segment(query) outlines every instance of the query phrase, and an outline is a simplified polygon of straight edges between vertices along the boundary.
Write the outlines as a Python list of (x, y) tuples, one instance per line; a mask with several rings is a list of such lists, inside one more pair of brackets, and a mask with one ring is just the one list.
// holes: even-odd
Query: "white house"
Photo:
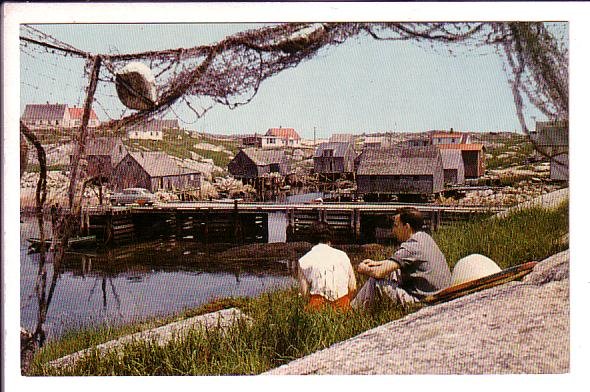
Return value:
[(301, 147), (301, 139), (297, 132), (292, 128), (284, 128), (280, 127), (278, 128), (270, 128), (265, 135), (261, 137), (261, 144), (262, 148), (283, 147)]
[(142, 123), (136, 124), (127, 128), (127, 137), (130, 139), (153, 140), (162, 140), (163, 138), (164, 131), (169, 130), (178, 130), (179, 128), (178, 120), (165, 120), (153, 119)]

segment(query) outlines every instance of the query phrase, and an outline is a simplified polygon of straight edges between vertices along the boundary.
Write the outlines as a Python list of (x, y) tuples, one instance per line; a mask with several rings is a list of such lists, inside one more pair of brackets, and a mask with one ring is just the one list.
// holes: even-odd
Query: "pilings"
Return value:
[[(397, 209), (387, 205), (346, 204), (334, 205), (329, 204), (309, 205), (242, 205), (236, 201), (232, 204), (211, 204), (195, 205), (189, 204), (165, 205), (158, 207), (104, 207), (100, 209), (83, 211), (82, 227), (83, 232), (96, 235), (99, 242), (108, 245), (115, 245), (136, 240), (145, 240), (171, 237), (205, 243), (230, 243), (239, 244), (268, 242), (269, 214), (278, 212), (285, 213), (286, 242), (309, 240), (309, 229), (314, 222), (322, 221), (328, 223), (332, 229), (335, 242), (346, 243), (359, 243), (386, 242), (392, 240), (391, 224), (387, 222), (387, 218), (397, 213)], [(452, 224), (457, 221), (471, 220), (476, 216), (486, 216), (486, 210), (475, 208), (471, 210), (426, 206), (422, 211), (425, 217), (425, 231), (435, 231), (444, 225)]]

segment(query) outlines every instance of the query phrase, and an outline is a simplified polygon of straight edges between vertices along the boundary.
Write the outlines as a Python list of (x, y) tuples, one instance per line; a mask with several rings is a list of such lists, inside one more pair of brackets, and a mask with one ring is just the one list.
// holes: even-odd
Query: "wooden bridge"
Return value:
[(306, 239), (308, 229), (311, 224), (317, 221), (327, 222), (333, 229), (337, 242), (380, 242), (390, 240), (391, 230), (385, 228), (385, 217), (392, 215), (401, 207), (414, 207), (423, 212), (425, 216), (426, 230), (433, 231), (446, 224), (457, 221), (466, 221), (478, 216), (487, 216), (504, 210), (504, 208), (477, 206), (444, 206), (429, 204), (401, 203), (353, 203), (289, 204), (263, 203), (250, 203), (234, 201), (226, 202), (178, 202), (157, 204), (153, 206), (130, 205), (122, 207), (108, 206), (88, 207), (83, 210), (81, 228), (83, 233), (94, 234), (105, 244), (115, 244), (143, 238), (153, 238), (159, 236), (171, 236), (205, 242), (228, 242), (243, 243), (268, 242), (269, 213), (284, 213), (287, 242)]

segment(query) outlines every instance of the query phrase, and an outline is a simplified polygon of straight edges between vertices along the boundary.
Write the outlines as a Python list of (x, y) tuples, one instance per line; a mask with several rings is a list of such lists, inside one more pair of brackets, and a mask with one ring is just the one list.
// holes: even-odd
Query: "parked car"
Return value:
[(143, 188), (127, 188), (122, 190), (122, 192), (111, 195), (110, 200), (112, 205), (119, 205), (134, 204), (136, 203), (140, 205), (153, 205), (156, 200), (156, 196), (148, 190)]

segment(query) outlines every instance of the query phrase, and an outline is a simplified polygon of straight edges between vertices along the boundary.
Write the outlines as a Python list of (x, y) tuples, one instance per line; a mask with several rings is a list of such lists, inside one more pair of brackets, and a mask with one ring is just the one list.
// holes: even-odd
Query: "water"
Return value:
[[(107, 252), (70, 253), (64, 260), (45, 325), (49, 340), (58, 337), (68, 330), (100, 325), (115, 325), (154, 316), (170, 315), (188, 308), (193, 308), (219, 298), (234, 296), (255, 296), (261, 293), (294, 284), (292, 273), (292, 260), (224, 260), (217, 257), (225, 248), (221, 246), (209, 246), (168, 238), (155, 242), (113, 249)], [(35, 285), (39, 263), (39, 253), (28, 253), (26, 238), (36, 235), (34, 220), (30, 219), (21, 224), (21, 325), (29, 330), (35, 328), (38, 308)], [(50, 253), (48, 259), (48, 289), (54, 271)], [(281, 216), (276, 216), (273, 227), (281, 227)], [(273, 240), (279, 241), (280, 234), (274, 234)]]

